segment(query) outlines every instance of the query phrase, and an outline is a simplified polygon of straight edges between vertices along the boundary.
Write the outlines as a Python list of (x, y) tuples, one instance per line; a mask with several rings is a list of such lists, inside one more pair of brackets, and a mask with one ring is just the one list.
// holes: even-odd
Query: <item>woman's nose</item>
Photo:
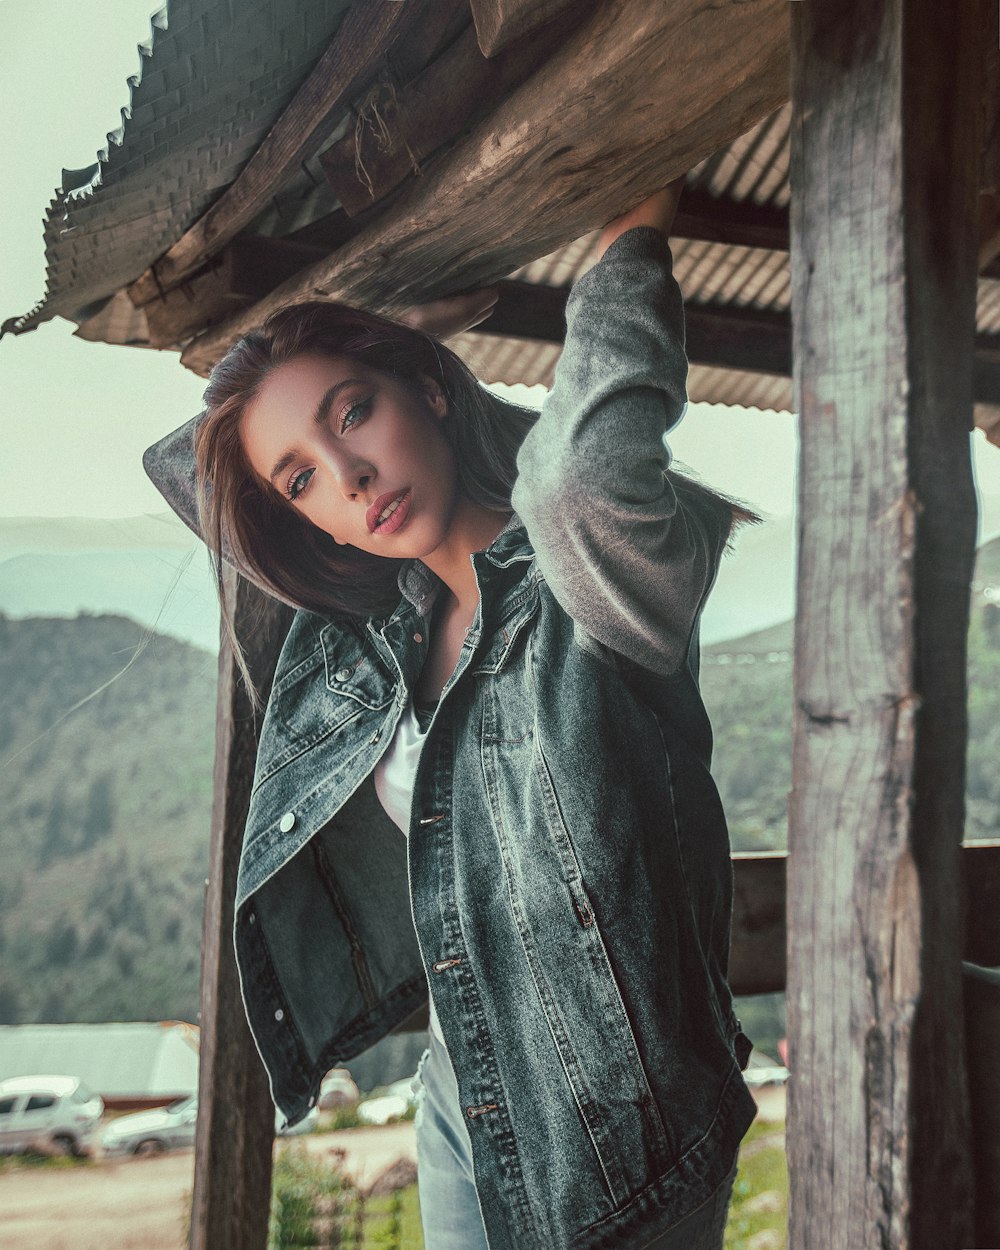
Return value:
[(366, 491), (370, 483), (376, 476), (374, 467), (369, 462), (360, 460), (356, 457), (335, 454), (330, 457), (330, 467), (340, 491), (345, 498), (350, 499)]
[(341, 446), (326, 448), (326, 463), (341, 495), (348, 499), (353, 499), (357, 495), (364, 494), (371, 481), (375, 480), (375, 466), (361, 456), (354, 455)]

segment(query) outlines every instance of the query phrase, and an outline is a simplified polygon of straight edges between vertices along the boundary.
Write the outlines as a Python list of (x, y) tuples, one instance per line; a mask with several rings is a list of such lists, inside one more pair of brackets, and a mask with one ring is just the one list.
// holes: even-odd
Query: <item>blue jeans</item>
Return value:
[[(447, 1050), (432, 1032), (429, 1046), (421, 1056), (414, 1082), (418, 1102), (415, 1125), (418, 1165), (418, 1195), (426, 1250), (489, 1250), (474, 1181), (470, 1140), (458, 1096), (458, 1087)], [(722, 1250), (729, 1205), (736, 1174), (736, 1161), (729, 1175), (708, 1201), (652, 1242), (635, 1244), (634, 1250)]]

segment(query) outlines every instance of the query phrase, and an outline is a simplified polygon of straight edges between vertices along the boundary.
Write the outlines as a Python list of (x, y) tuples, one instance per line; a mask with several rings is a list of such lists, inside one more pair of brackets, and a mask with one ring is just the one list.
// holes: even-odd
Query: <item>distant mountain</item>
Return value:
[[(172, 512), (167, 512), (119, 519), (79, 518), (0, 518), (0, 611), (10, 616), (75, 616), (78, 612), (124, 614), (161, 633), (216, 651), (220, 616), (206, 549)], [(795, 613), (795, 525), (792, 517), (776, 516), (737, 535), (733, 551), (725, 556), (702, 618), (701, 637), (703, 646), (741, 637), (787, 620)], [(1000, 496), (982, 496), (983, 537), (990, 538), (1000, 529)]]
[(200, 929), (210, 827), (216, 676), (216, 657), (173, 639), (156, 634), (137, 652), (144, 631), (133, 621), (113, 616), (15, 621), (0, 616), (0, 811), (0, 860), (0, 1023), (197, 1018)]
[[(128, 616), (157, 631), (214, 651), (218, 647), (219, 617), (216, 593), (206, 549), (172, 513), (112, 520), (88, 518), (0, 518), (0, 611), (15, 617), (113, 613)], [(780, 518), (739, 536), (735, 552), (724, 559), (717, 583), (707, 603), (702, 622), (702, 642), (711, 643), (786, 619), (793, 611), (792, 521)]]
[[(200, 929), (210, 825), (217, 659), (207, 651), (156, 633), (120, 616), (12, 620), (0, 614), (0, 863), (0, 1023), (197, 1018)], [(714, 767), (736, 849), (774, 849), (786, 845), (786, 805), (790, 784), (792, 623), (788, 620), (703, 648), (702, 686), (717, 737)], [(979, 550), (970, 638), (970, 734), (967, 805), (967, 837), (1000, 836), (1000, 548), (999, 538)]]
[[(734, 847), (741, 850), (782, 848), (786, 845), (787, 799), (791, 784), (793, 621), (789, 621), (702, 648), (701, 688), (715, 729), (714, 774), (726, 809)], [(1000, 777), (995, 764), (1000, 755), (1000, 537), (979, 548), (974, 578), (969, 643), (969, 743), (967, 767), (966, 838), (1000, 837)]]
[(78, 518), (7, 518), (0, 520), (0, 610), (13, 617), (42, 616), (74, 616), (80, 612), (122, 614), (160, 632), (214, 651), (218, 648), (219, 618), (217, 599), (206, 549), (172, 513), (116, 519)]

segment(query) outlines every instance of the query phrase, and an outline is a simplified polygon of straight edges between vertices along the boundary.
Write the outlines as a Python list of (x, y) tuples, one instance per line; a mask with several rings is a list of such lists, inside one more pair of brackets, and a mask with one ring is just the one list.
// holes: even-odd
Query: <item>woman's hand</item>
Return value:
[(408, 309), (398, 316), (398, 320), (411, 327), (423, 331), (440, 339), (447, 338), (479, 324), (491, 314), (500, 295), (497, 287), (486, 287), (441, 298)]
[(685, 174), (675, 179), (634, 208), (609, 222), (603, 229), (598, 242), (598, 257), (602, 256), (608, 247), (624, 232), (636, 226), (653, 226), (668, 238), (686, 176)]

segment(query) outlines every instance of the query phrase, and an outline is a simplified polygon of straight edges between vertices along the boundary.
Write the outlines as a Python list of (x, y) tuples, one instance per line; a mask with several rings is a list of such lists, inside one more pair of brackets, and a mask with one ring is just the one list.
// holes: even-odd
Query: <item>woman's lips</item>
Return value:
[[(366, 519), (370, 533), (386, 534), (391, 533), (398, 529), (406, 519), (411, 501), (411, 492), (409, 488), (402, 492), (390, 492), (379, 497), (369, 509), (366, 514)], [(378, 523), (379, 518), (386, 507), (396, 500), (400, 501), (394, 510), (382, 524)]]

